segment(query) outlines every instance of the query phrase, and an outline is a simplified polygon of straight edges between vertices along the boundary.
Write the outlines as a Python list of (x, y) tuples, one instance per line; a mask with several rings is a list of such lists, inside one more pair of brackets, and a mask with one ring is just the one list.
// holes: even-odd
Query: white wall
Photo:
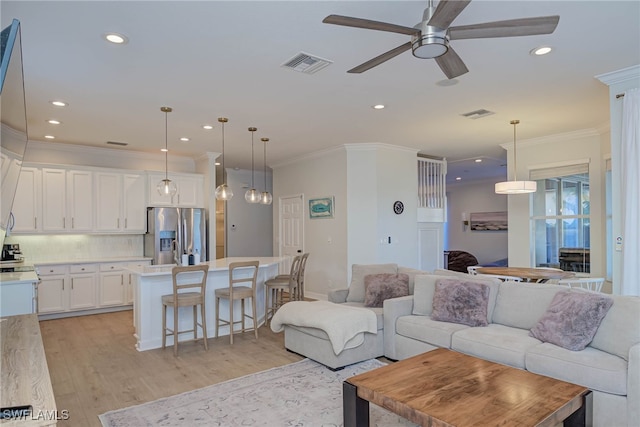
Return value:
[[(227, 169), (227, 184), (234, 193), (233, 198), (226, 202), (227, 257), (246, 256), (272, 256), (273, 240), (273, 205), (251, 204), (245, 201), (244, 195), (251, 185), (251, 170), (239, 170)], [(256, 173), (255, 188), (261, 192), (263, 188), (262, 173), (259, 180)], [(271, 176), (267, 176), (268, 182)]]
[[(529, 170), (577, 163), (581, 163), (585, 160), (589, 160), (590, 188), (591, 238), (591, 275), (595, 277), (606, 277), (604, 229), (606, 219), (604, 178), (605, 169), (602, 145), (609, 145), (608, 135), (603, 135), (593, 129), (585, 130), (550, 136), (533, 140), (518, 141), (518, 178), (528, 177)], [(529, 218), (531, 195), (508, 195), (509, 229), (509, 266), (531, 266), (533, 262), (532, 258), (534, 244), (530, 229)], [(513, 158), (510, 152), (507, 158)], [(509, 176), (514, 176), (510, 170)]]
[(477, 182), (454, 184), (447, 187), (448, 208), (447, 213), (447, 231), (445, 243), (445, 250), (464, 250), (474, 255), (480, 264), (490, 263), (508, 257), (508, 231), (472, 231), (469, 226), (463, 228), (462, 219), (462, 212), (466, 213), (468, 220), (471, 212), (490, 212), (507, 211), (507, 196), (495, 194), (494, 187), (495, 183), (502, 180), (484, 180)]

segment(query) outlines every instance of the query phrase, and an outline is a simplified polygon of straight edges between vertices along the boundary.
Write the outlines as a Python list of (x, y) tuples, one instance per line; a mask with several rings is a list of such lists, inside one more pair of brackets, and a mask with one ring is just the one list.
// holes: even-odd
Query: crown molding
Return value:
[[(590, 129), (585, 129), (541, 137), (517, 141), (518, 146), (533, 146), (552, 143), (561, 143), (573, 140), (587, 138), (596, 136), (600, 137), (603, 133), (594, 128), (588, 128)], [(503, 149), (508, 150), (513, 146), (513, 141), (510, 142), (499, 144)]]
[(594, 77), (599, 80), (603, 83), (609, 86), (621, 83), (628, 81), (636, 80), (640, 80), (640, 65), (636, 65), (622, 69), (598, 75)]

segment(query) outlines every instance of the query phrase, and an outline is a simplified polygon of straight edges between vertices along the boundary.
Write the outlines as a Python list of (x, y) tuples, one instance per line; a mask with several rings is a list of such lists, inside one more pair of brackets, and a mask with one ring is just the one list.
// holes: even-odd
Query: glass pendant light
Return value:
[(513, 120), (509, 123), (514, 126), (514, 143), (513, 147), (514, 157), (514, 181), (509, 181), (499, 182), (495, 184), (495, 194), (521, 194), (532, 193), (536, 191), (537, 185), (535, 181), (517, 181), (517, 165), (516, 142), (516, 126), (521, 122), (518, 120)]
[(260, 139), (263, 143), (264, 149), (264, 157), (263, 155), (264, 163), (264, 190), (260, 196), (260, 203), (264, 205), (272, 205), (272, 195), (267, 190), (267, 185), (266, 162), (266, 148), (269, 138), (264, 138), (264, 137)]
[(174, 197), (177, 192), (177, 188), (176, 185), (172, 180), (168, 179), (168, 128), (167, 124), (168, 120), (168, 113), (172, 112), (172, 107), (161, 107), (160, 110), (165, 113), (165, 147), (163, 151), (165, 152), (165, 178), (158, 183), (157, 188), (158, 193), (162, 196)]
[(245, 200), (249, 203), (260, 203), (260, 193), (255, 189), (254, 180), (254, 132), (258, 129), (254, 127), (249, 127), (248, 129), (251, 133), (251, 151), (252, 171), (251, 188), (245, 192)]
[(233, 191), (226, 184), (225, 164), (224, 161), (225, 157), (224, 142), (224, 125), (228, 122), (228, 118), (222, 117), (218, 118), (218, 120), (221, 124), (222, 132), (222, 163), (221, 161), (223, 183), (215, 189), (215, 196), (217, 200), (222, 200), (226, 201), (231, 199), (233, 196)]

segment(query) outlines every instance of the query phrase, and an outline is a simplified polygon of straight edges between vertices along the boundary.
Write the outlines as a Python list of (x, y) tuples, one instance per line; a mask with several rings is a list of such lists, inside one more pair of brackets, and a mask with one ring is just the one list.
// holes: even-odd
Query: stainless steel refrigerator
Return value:
[(147, 212), (147, 231), (144, 238), (144, 256), (153, 258), (152, 263), (156, 265), (163, 264), (181, 264), (182, 255), (199, 254), (202, 262), (207, 260), (206, 218), (204, 208), (148, 207)]

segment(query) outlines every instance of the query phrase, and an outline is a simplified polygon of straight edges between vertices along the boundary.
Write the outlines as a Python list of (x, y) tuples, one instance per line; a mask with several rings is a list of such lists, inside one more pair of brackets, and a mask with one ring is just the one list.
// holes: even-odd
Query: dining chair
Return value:
[(288, 301), (293, 301), (297, 293), (298, 282), (302, 264), (303, 255), (298, 255), (293, 258), (291, 265), (290, 273), (286, 275), (280, 275), (265, 281), (265, 326), (269, 319), (277, 310), (281, 306), (285, 303), (284, 298), (284, 293), (287, 292)]
[(478, 273), (479, 278), (480, 276), (485, 277), (489, 277), (496, 278), (502, 281), (522, 282), (523, 280), (522, 278), (514, 276), (503, 275), (485, 274)]
[[(184, 333), (193, 332), (193, 341), (198, 341), (197, 327), (200, 326), (202, 330), (205, 350), (208, 350), (206, 323), (205, 294), (207, 277), (209, 266), (205, 264), (190, 266), (177, 266), (172, 268), (173, 293), (161, 297), (163, 308), (163, 322), (162, 349), (166, 348), (166, 340), (167, 336), (173, 336), (174, 345), (174, 356), (178, 355), (178, 348), (179, 334)], [(179, 314), (179, 307), (188, 307), (193, 306), (193, 329), (180, 331), (178, 326)], [(173, 307), (173, 329), (167, 328), (167, 311), (169, 307)], [(197, 308), (200, 305), (200, 311), (201, 323), (198, 323)], [(199, 271), (202, 273), (198, 280), (194, 279)], [(189, 289), (196, 289), (198, 290), (187, 292), (183, 291)]]
[[(229, 264), (229, 287), (216, 289), (214, 292), (216, 303), (216, 314), (215, 337), (218, 337), (219, 327), (229, 325), (230, 344), (233, 344), (234, 326), (240, 322), (242, 327), (241, 333), (254, 330), (256, 340), (258, 337), (256, 301), (257, 277), (259, 266), (259, 261), (234, 262)], [(222, 319), (220, 315), (220, 299), (226, 299), (229, 303), (229, 320)], [(241, 320), (234, 321), (234, 302), (240, 300), (241, 316)], [(250, 298), (252, 315), (245, 314), (245, 300)], [(254, 328), (246, 329), (245, 324), (245, 318), (251, 318)], [(250, 286), (237, 286), (243, 283), (250, 283)]]
[(602, 287), (605, 279), (603, 278), (590, 278), (574, 278), (562, 279), (558, 281), (558, 284), (568, 286), (571, 288), (580, 288), (588, 290), (597, 292), (601, 292)]

